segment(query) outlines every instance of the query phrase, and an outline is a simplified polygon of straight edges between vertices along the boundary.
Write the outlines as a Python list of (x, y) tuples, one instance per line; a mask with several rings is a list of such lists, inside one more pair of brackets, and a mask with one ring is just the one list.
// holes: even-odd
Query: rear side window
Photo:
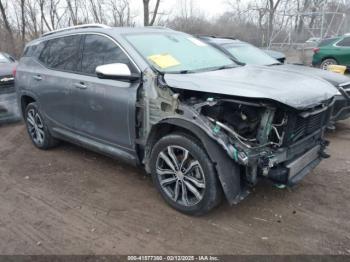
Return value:
[(337, 46), (350, 47), (350, 37), (346, 37), (348, 38), (345, 38), (339, 42), (338, 41)]
[(54, 69), (75, 72), (80, 72), (80, 63), (81, 59), (80, 50), (80, 45), (81, 35), (75, 36), (68, 36), (50, 40), (47, 41), (38, 59), (48, 67)]
[(320, 42), (318, 46), (320, 47), (325, 46), (331, 44), (337, 40), (339, 39), (336, 38), (328, 38), (330, 39), (325, 39)]
[(83, 49), (82, 64), (82, 72), (91, 75), (95, 75), (95, 70), (97, 66), (102, 65), (114, 63), (122, 63), (127, 64), (132, 72), (135, 70), (128, 57), (118, 45), (108, 38), (100, 35), (88, 35), (85, 37), (85, 41)]
[(40, 42), (26, 47), (22, 56), (25, 57), (34, 57), (38, 58), (42, 51), (45, 46), (46, 42)]

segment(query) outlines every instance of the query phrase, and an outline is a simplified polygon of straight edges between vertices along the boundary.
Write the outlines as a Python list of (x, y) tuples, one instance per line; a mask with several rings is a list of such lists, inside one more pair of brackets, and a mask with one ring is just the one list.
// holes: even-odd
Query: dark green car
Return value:
[(349, 70), (350, 66), (350, 34), (345, 36), (325, 39), (321, 41), (317, 48), (314, 48), (314, 53), (312, 62), (313, 66), (319, 67), (322, 69), (326, 70), (329, 65), (345, 65)]

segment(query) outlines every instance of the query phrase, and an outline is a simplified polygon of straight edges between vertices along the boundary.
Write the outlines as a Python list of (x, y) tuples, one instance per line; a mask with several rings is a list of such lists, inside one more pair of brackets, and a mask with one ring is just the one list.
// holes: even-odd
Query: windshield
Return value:
[(0, 63), (9, 63), (10, 62), (9, 59), (2, 54), (0, 52)]
[(145, 59), (159, 71), (169, 73), (185, 73), (223, 69), (223, 68), (237, 66), (231, 59), (221, 52), (201, 41), (195, 38), (185, 34), (171, 33), (152, 33), (150, 34), (145, 34), (127, 35), (126, 38)]
[(271, 57), (261, 50), (260, 49), (248, 44), (227, 44), (222, 46), (240, 62), (247, 64), (260, 65), (268, 65), (279, 64), (279, 61)]

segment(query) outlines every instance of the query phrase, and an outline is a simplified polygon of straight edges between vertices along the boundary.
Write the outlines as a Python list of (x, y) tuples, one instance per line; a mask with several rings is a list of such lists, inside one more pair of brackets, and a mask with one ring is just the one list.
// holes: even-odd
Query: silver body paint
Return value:
[[(23, 112), (26, 100), (35, 101), (43, 115), (50, 131), (54, 137), (66, 140), (105, 154), (123, 159), (134, 164), (144, 164), (147, 171), (149, 171), (149, 157), (153, 144), (159, 139), (157, 131), (165, 126), (177, 127), (196, 135), (206, 149), (211, 159), (216, 165), (217, 172), (225, 194), (230, 203), (238, 203), (247, 194), (241, 187), (238, 163), (254, 170), (249, 173), (255, 176), (260, 157), (271, 157), (268, 164), (272, 167), (285, 161), (294, 159), (318, 143), (322, 143), (323, 129), (300, 142), (293, 154), (287, 153), (287, 148), (271, 149), (266, 145), (256, 148), (250, 148), (222, 130), (215, 131), (215, 124), (201, 113), (202, 106), (185, 103), (186, 97), (179, 97), (182, 91), (193, 91), (197, 97), (203, 94), (232, 97), (232, 103), (244, 103), (248, 100), (259, 104), (263, 101), (301, 111), (316, 107), (333, 98), (337, 93), (333, 86), (322, 79), (255, 66), (247, 66), (209, 72), (189, 74), (161, 74), (152, 68), (124, 38), (124, 34), (162, 32), (170, 32), (165, 29), (137, 28), (112, 28), (108, 29), (86, 29), (74, 30), (74, 34), (100, 34), (112, 39), (120, 46), (139, 70), (140, 80), (133, 82), (101, 79), (91, 76), (48, 69), (33, 57), (23, 57), (17, 69), (16, 83), (18, 100)], [(272, 118), (269, 112), (276, 112), (262, 106), (261, 111), (266, 111), (266, 119), (259, 132), (262, 140), (266, 141), (271, 130)], [(28, 45), (34, 45), (44, 41), (73, 33), (68, 31), (50, 35), (37, 39)], [(213, 106), (221, 101), (203, 101), (203, 106)], [(86, 85), (85, 89), (77, 88), (76, 84), (82, 82)], [(36, 76), (40, 76), (39, 82)], [(171, 31), (176, 34), (182, 33)]]

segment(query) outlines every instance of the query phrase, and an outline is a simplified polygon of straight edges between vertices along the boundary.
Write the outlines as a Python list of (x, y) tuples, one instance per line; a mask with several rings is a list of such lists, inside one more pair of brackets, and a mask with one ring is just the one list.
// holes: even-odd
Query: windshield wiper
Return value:
[(236, 59), (232, 58), (230, 59), (238, 65), (240, 66), (244, 66), (247, 64), (242, 62), (241, 62)]
[(233, 68), (237, 66), (236, 64), (231, 64), (233, 65), (227, 65), (216, 67), (212, 67), (206, 68), (195, 70), (183, 70), (170, 72), (166, 72), (166, 73), (171, 74), (185, 74), (196, 73), (209, 71), (213, 71), (227, 69)]
[(194, 73), (197, 71), (193, 70), (182, 70), (177, 73), (183, 74)]
[(282, 65), (282, 63), (272, 63), (274, 64), (269, 64), (269, 66)]
[(215, 69), (216, 70), (220, 70), (233, 68), (237, 66), (238, 65), (224, 65), (226, 66), (217, 67), (219, 68)]

